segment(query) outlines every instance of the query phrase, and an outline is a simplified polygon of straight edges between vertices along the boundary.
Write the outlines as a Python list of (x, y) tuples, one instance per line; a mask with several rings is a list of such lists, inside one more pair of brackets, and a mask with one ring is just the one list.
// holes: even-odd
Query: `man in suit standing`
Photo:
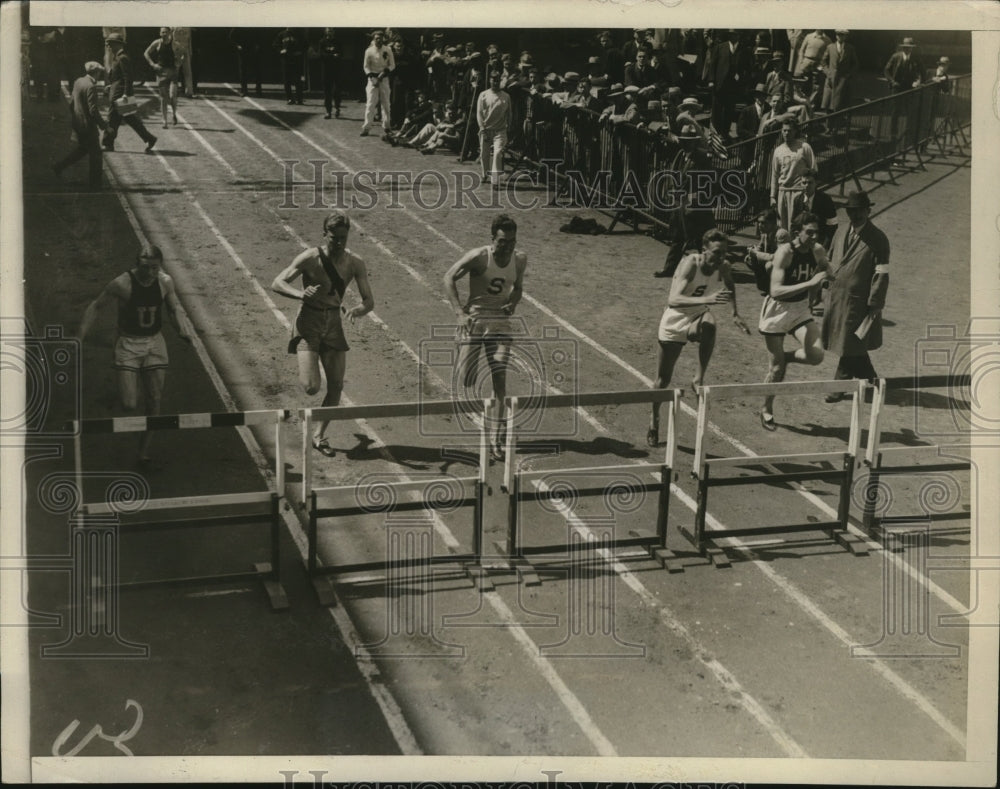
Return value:
[(52, 167), (57, 177), (67, 167), (85, 157), (89, 157), (89, 185), (91, 189), (101, 189), (102, 154), (99, 131), (105, 129), (107, 124), (99, 112), (97, 81), (104, 72), (103, 66), (95, 61), (88, 61), (84, 67), (87, 75), (78, 78), (73, 84), (70, 108), (72, 129), (76, 144), (76, 148)]
[(836, 31), (836, 41), (827, 48), (824, 56), (823, 67), (826, 77), (821, 109), (834, 112), (850, 104), (850, 94), (851, 80), (858, 71), (860, 66), (855, 46), (847, 41), (849, 30), (842, 29)]
[[(882, 343), (881, 312), (884, 306), (889, 282), (889, 264), (890, 246), (886, 235), (869, 221), (871, 203), (865, 191), (849, 193), (846, 209), (849, 222), (839, 226), (831, 245), (830, 284), (822, 331), (823, 348), (840, 356), (835, 375), (837, 379), (859, 378), (871, 380), (877, 377), (868, 352), (880, 348)], [(832, 393), (825, 398), (829, 404), (846, 398), (844, 393)]]
[(124, 39), (121, 34), (112, 32), (105, 41), (112, 51), (112, 67), (108, 76), (111, 104), (103, 142), (104, 148), (109, 151), (114, 150), (114, 144), (120, 124), (124, 122), (132, 128), (146, 144), (146, 152), (151, 153), (157, 138), (146, 129), (137, 112), (122, 115), (115, 102), (120, 99), (133, 96), (132, 63), (124, 48)]
[(741, 44), (739, 38), (739, 31), (730, 28), (727, 32), (727, 40), (721, 42), (713, 48), (712, 54), (710, 86), (713, 90), (712, 124), (724, 139), (728, 137), (731, 124), (734, 119), (735, 104), (749, 89), (748, 81), (751, 68), (751, 58), (749, 49)]
[[(923, 70), (920, 62), (913, 52), (916, 46), (914, 39), (910, 37), (905, 37), (900, 45), (900, 49), (890, 57), (884, 69), (884, 76), (888, 82), (890, 95), (905, 92), (920, 85), (923, 75)], [(891, 131), (894, 138), (899, 135), (899, 122), (901, 117), (909, 118), (913, 102), (907, 99), (901, 99), (892, 103)]]
[(753, 101), (744, 107), (739, 116), (737, 123), (738, 136), (742, 140), (750, 139), (757, 136), (759, 128), (765, 114), (770, 109), (766, 99), (765, 83), (758, 83), (752, 92)]

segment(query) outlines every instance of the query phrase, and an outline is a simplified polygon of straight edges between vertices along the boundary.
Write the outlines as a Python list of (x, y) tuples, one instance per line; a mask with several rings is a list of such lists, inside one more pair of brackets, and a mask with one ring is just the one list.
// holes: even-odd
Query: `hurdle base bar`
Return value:
[[(287, 610), (290, 606), (280, 578), (280, 529), (279, 496), (273, 492), (252, 493), (151, 500), (144, 504), (149, 508), (133, 513), (118, 512), (108, 503), (82, 504), (78, 512), (71, 518), (74, 528), (85, 528), (89, 519), (106, 519), (111, 516), (119, 533), (178, 529), (209, 528), (219, 526), (243, 526), (268, 522), (271, 562), (253, 563), (253, 571), (220, 573), (210, 575), (155, 579), (126, 582), (115, 580), (117, 589), (136, 589), (218, 583), (232, 583), (261, 580), (273, 611)], [(258, 507), (267, 504), (267, 511), (261, 509), (226, 515), (199, 515), (197, 510), (240, 507)], [(175, 517), (179, 510), (185, 517)], [(107, 588), (106, 584), (97, 584), (102, 588)]]
[(659, 536), (647, 534), (638, 530), (629, 530), (630, 535), (642, 541), (636, 543), (644, 546), (650, 558), (655, 561), (670, 574), (674, 574), (684, 572), (683, 559), (693, 557), (696, 552), (679, 552), (668, 548), (662, 545)]
[(519, 582), (526, 586), (540, 586), (542, 582), (535, 569), (527, 559), (522, 555), (508, 555), (508, 546), (505, 542), (494, 541), (493, 546), (497, 553), (502, 556), (510, 569), (518, 575)]

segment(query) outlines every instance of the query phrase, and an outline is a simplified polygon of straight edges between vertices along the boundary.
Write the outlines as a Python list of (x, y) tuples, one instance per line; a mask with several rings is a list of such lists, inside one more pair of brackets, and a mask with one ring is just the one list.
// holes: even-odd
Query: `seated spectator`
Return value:
[(404, 118), (399, 131), (388, 134), (388, 141), (393, 145), (397, 145), (416, 134), (428, 123), (433, 120), (434, 106), (421, 89), (414, 92), (413, 104)]
[(405, 143), (407, 147), (417, 148), (421, 154), (431, 154), (440, 147), (446, 147), (456, 152), (461, 146), (464, 134), (465, 116), (459, 114), (450, 106), (444, 109), (442, 115), (440, 105), (435, 105), (435, 122), (426, 124), (422, 130), (410, 140)]

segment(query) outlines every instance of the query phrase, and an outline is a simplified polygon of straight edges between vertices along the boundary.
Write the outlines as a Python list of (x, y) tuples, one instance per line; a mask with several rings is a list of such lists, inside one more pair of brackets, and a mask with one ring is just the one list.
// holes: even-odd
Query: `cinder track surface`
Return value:
[[(32, 753), (44, 756), (71, 719), (117, 732), (132, 723), (124, 699), (141, 701), (146, 721), (129, 745), (136, 754), (424, 753), (494, 755), (748, 756), (955, 760), (964, 759), (968, 649), (963, 619), (937, 620), (969, 607), (969, 575), (960, 571), (920, 573), (920, 556), (880, 550), (859, 558), (817, 534), (733, 549), (733, 568), (720, 571), (693, 554), (674, 575), (637, 553), (544, 556), (533, 561), (542, 583), (526, 587), (515, 574), (494, 574), (495, 591), (485, 593), (448, 568), (400, 579), (337, 585), (342, 607), (333, 619), (316, 604), (288, 534), (283, 544), (291, 613), (271, 615), (258, 588), (208, 598), (191, 589), (122, 594), (121, 628), (126, 637), (152, 647), (146, 661), (33, 661)], [(296, 304), (270, 295), (269, 282), (303, 247), (320, 242), (324, 207), (314, 207), (311, 187), (297, 187), (291, 209), (281, 191), (287, 161), (325, 160), (328, 203), (366, 194), (336, 188), (332, 172), (401, 171), (476, 172), (447, 154), (426, 157), (358, 135), (362, 105), (347, 102), (343, 119), (324, 121), (316, 100), (292, 109), (274, 98), (244, 99), (222, 86), (181, 105), (181, 125), (161, 131), (152, 98), (146, 114), (159, 141), (152, 157), (128, 128), (105, 163), (144, 233), (165, 250), (166, 268), (239, 410), (319, 405), (299, 391), (294, 358), (284, 352)], [(650, 276), (662, 263), (663, 246), (631, 231), (591, 237), (557, 233), (574, 211), (541, 207), (516, 214), (519, 247), (529, 255), (522, 316), (549, 382), (568, 392), (647, 388), (655, 371), (655, 330), (670, 284)], [(489, 207), (422, 209), (410, 188), (400, 189), (396, 209), (387, 187), (379, 187), (377, 207), (353, 211), (349, 247), (368, 262), (376, 313), (352, 326), (345, 395), (354, 405), (451, 397), (451, 366), (417, 366), (429, 347), (451, 349), (434, 329), (453, 323), (440, 281), (463, 250), (489, 242), (489, 222), (508, 202), (480, 188), (471, 192)], [(969, 319), (969, 172), (966, 160), (938, 157), (894, 186), (871, 183), (877, 223), (894, 245), (885, 346), (873, 356), (882, 376), (911, 375), (929, 324), (954, 324), (961, 336)], [(115, 195), (79, 195), (47, 169), (66, 138), (62, 107), (25, 106), (26, 290), (36, 323), (76, 328), (84, 306), (134, 255), (135, 234)], [(474, 436), (456, 431), (457, 420), (370, 419), (330, 427), (337, 458), (314, 457), (314, 485), (355, 485), (372, 474), (417, 479), (439, 474), (474, 475)], [(851, 405), (808, 397), (777, 400), (777, 433), (761, 431), (750, 399), (719, 401), (710, 412), (709, 456), (834, 451), (844, 448)], [(657, 461), (663, 452), (645, 447), (646, 407), (624, 406), (548, 414), (516, 462), (537, 470)], [(189, 431), (161, 435), (154, 444), (166, 468), (148, 479), (152, 496), (262, 489), (263, 479), (237, 437)], [(598, 497), (522, 506), (524, 544), (558, 544), (611, 522), (617, 534), (653, 527), (655, 496), (622, 504)], [(714, 523), (732, 527), (830, 519), (837, 490), (810, 482), (807, 496), (782, 484), (713, 491), (709, 509)], [(123, 551), (123, 574), (173, 566), (193, 558), (210, 564), (259, 560), (240, 536), (215, 536), (199, 545), (140, 534), (132, 553)], [(683, 353), (672, 385), (688, 389), (678, 431), (677, 478), (670, 514), (671, 547), (690, 548), (676, 530), (693, 523), (694, 347)], [(224, 406), (195, 354), (166, 329), (172, 358), (163, 413), (218, 410)], [(321, 557), (331, 563), (384, 558), (391, 521), (373, 516), (321, 523)], [(763, 380), (767, 356), (760, 335), (742, 336), (718, 307), (719, 337), (707, 383), (749, 383)], [(927, 628), (904, 644), (886, 642), (885, 588), (909, 567), (927, 591)], [(84, 351), (82, 415), (115, 414), (108, 322)], [(883, 422), (888, 442), (913, 442), (915, 433), (950, 420), (949, 403), (940, 389), (917, 412), (904, 397), (890, 403)], [(425, 520), (436, 553), (471, 547), (471, 510), (465, 508)], [(28, 510), (32, 551), (65, 551), (65, 521), (37, 506)], [(115, 472), (127, 470), (133, 436), (86, 443), (87, 467)], [(67, 605), (64, 576), (32, 575), (29, 601), (41, 612)], [(288, 426), (289, 504), (296, 508), (301, 477), (300, 426), (295, 418)], [(489, 467), (488, 541), (503, 539), (499, 465)], [(951, 528), (931, 538), (933, 556), (968, 557), (968, 532)], [(737, 302), (753, 327), (761, 301), (747, 273), (737, 266)], [(28, 465), (28, 486), (71, 466), (68, 441), (62, 458), (41, 458)], [(917, 512), (918, 480), (894, 481), (894, 507)], [(815, 368), (791, 369), (788, 380), (832, 378), (835, 358)], [(968, 474), (949, 476), (955, 510), (968, 502)], [(64, 629), (35, 629), (33, 645), (62, 641)], [(912, 657), (856, 658), (850, 646), (873, 645), (875, 654), (904, 653)], [(510, 394), (530, 394), (532, 382), (515, 373)], [(943, 204), (953, 212), (947, 226), (928, 221)], [(262, 448), (273, 474), (273, 441), (258, 433)], [(439, 182), (426, 178), (422, 200), (435, 201)], [(57, 403), (50, 418), (65, 418), (72, 404)], [(465, 449), (458, 459), (442, 457), (443, 446)]]

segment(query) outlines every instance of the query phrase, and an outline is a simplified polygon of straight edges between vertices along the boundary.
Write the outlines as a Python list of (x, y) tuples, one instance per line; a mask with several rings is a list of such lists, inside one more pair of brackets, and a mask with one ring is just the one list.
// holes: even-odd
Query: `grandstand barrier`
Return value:
[[(669, 570), (679, 569), (669, 561), (673, 556), (667, 547), (667, 526), (676, 441), (676, 424), (680, 398), (684, 395), (682, 389), (646, 389), (634, 391), (535, 396), (529, 403), (533, 409), (573, 408), (591, 405), (612, 405), (664, 403), (667, 407), (667, 437), (663, 461), (659, 463), (645, 463), (521, 471), (515, 468), (518, 438), (514, 424), (522, 398), (514, 397), (507, 398), (506, 452), (503, 489), (508, 492), (508, 527), (506, 544), (497, 544), (496, 549), (517, 567), (528, 584), (537, 583), (537, 579), (527, 561), (529, 555), (594, 548), (588, 540), (550, 545), (525, 547), (520, 542), (524, 526), (520, 521), (520, 504), (524, 501), (560, 500), (562, 493), (547, 486), (546, 480), (558, 479), (562, 475), (611, 474), (627, 471), (634, 481), (634, 474), (648, 472), (659, 477), (658, 481), (636, 484), (633, 480), (624, 483), (632, 494), (638, 489), (644, 492), (654, 491), (658, 493), (655, 533), (649, 535), (634, 530), (629, 538), (602, 540), (600, 547), (610, 549), (641, 545), (654, 558)], [(608, 483), (600, 486), (582, 487), (572, 486), (573, 496), (609, 495)], [(528, 489), (529, 483), (535, 483), (535, 490)]]
[[(865, 380), (848, 380), (705, 386), (698, 387), (698, 405), (693, 475), (698, 479), (697, 507), (693, 534), (682, 528), (681, 532), (718, 567), (729, 567), (730, 562), (724, 551), (715, 543), (716, 539), (747, 536), (822, 531), (856, 555), (867, 555), (864, 541), (847, 532), (853, 476), (858, 463), (858, 450), (860, 442), (860, 404), (869, 385)], [(771, 395), (780, 396), (823, 395), (836, 393), (853, 394), (847, 450), (813, 453), (723, 457), (706, 459), (705, 441), (707, 430), (709, 405), (712, 398), (745, 397), (755, 399)], [(725, 529), (706, 529), (709, 490), (714, 487), (806, 481), (827, 480), (839, 482), (837, 520)], [(714, 470), (782, 463), (815, 463), (825, 461), (839, 463), (839, 468), (812, 468), (804, 471), (784, 472), (722, 477), (713, 476)]]
[[(928, 525), (933, 521), (970, 519), (970, 511), (939, 512), (931, 513), (926, 511), (915, 515), (888, 515), (888, 502), (892, 498), (880, 495), (883, 487), (882, 478), (904, 475), (927, 475), (946, 472), (971, 470), (971, 460), (944, 461), (943, 446), (937, 445), (882, 447), (881, 418), (888, 390), (911, 389), (916, 390), (970, 386), (971, 375), (940, 375), (935, 376), (909, 376), (878, 379), (873, 396), (869, 425), (868, 442), (863, 463), (868, 469), (868, 476), (865, 484), (862, 528), (875, 539), (884, 540), (892, 529)], [(892, 462), (898, 458), (907, 458), (910, 462)], [(923, 462), (911, 462), (919, 457)]]
[[(479, 418), (477, 474), (462, 477), (446, 474), (410, 479), (415, 474), (404, 472), (390, 472), (349, 485), (318, 487), (312, 486), (312, 425), (315, 420), (341, 421), (351, 419), (394, 418), (422, 418), (426, 416), (487, 413), (492, 401), (488, 399), (482, 401), (470, 400), (425, 401), (408, 403), (329, 407), (303, 410), (303, 473), (302, 500), (308, 511), (308, 544), (306, 571), (322, 606), (336, 605), (336, 598), (326, 576), (379, 571), (391, 582), (401, 572), (414, 568), (429, 568), (434, 565), (457, 565), (474, 583), (488, 587), (489, 582), (481, 568), (482, 558), (483, 508), (486, 470), (488, 466), (487, 420)], [(471, 551), (434, 554), (429, 547), (431, 529), (406, 546), (387, 533), (386, 556), (382, 560), (334, 565), (321, 562), (318, 555), (318, 533), (320, 519), (342, 519), (384, 512), (388, 533), (392, 518), (406, 512), (450, 511), (470, 504), (472, 508)], [(397, 500), (400, 494), (425, 494), (407, 501)]]
[(84, 499), (82, 449), (82, 438), (87, 435), (185, 429), (199, 429), (274, 424), (277, 490), (153, 499), (131, 502), (109, 501), (80, 504), (79, 510), (70, 520), (74, 528), (104, 527), (113, 529), (118, 537), (127, 532), (197, 529), (213, 526), (238, 526), (268, 524), (270, 562), (254, 563), (252, 571), (122, 582), (116, 577), (108, 576), (102, 586), (120, 589), (212, 583), (231, 583), (253, 580), (261, 580), (273, 610), (284, 610), (290, 607), (280, 577), (280, 533), (279, 492), (284, 486), (282, 423), (290, 413), (285, 410), (187, 414), (79, 420), (70, 423), (74, 435), (75, 475), (80, 501)]
[[(825, 114), (817, 114), (803, 123), (800, 132), (816, 152), (819, 188), (838, 186), (842, 197), (848, 180), (862, 190), (862, 176), (884, 170), (895, 184), (894, 170), (911, 153), (922, 169), (926, 152), (932, 145), (944, 156), (951, 148), (965, 156), (970, 143), (964, 131), (971, 128), (971, 74), (949, 77), (946, 91), (936, 82)], [(635, 183), (644, 189), (653, 175), (668, 169), (679, 174), (681, 183), (689, 169), (697, 170), (681, 144), (662, 133), (628, 123), (601, 122), (597, 112), (581, 107), (557, 107), (528, 95), (519, 116), (531, 118), (515, 128), (508, 151), (514, 170), (527, 166), (539, 170), (559, 160), (561, 171), (555, 174), (559, 195), (570, 195), (578, 206), (610, 206)], [(752, 224), (757, 213), (768, 206), (771, 164), (774, 149), (780, 141), (780, 128), (737, 142), (725, 140), (725, 155), (714, 151), (710, 166), (719, 171), (745, 173), (745, 199), (723, 202), (713, 211), (719, 229), (731, 232)], [(639, 220), (664, 228), (679, 216), (677, 207), (653, 203), (649, 205), (605, 208), (615, 219), (637, 227)], [(697, 117), (708, 128), (707, 114)]]

